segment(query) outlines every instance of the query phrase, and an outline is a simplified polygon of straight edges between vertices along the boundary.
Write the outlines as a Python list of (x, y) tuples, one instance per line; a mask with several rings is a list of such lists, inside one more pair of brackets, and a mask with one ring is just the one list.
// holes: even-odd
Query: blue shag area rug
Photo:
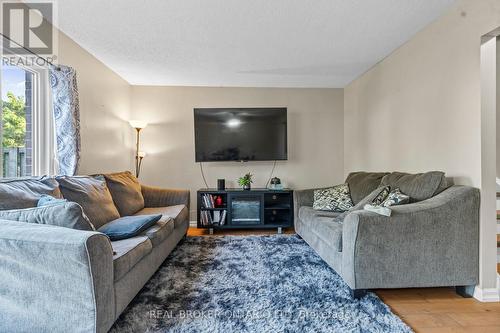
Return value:
[(348, 287), (336, 272), (332, 269), (302, 240), (295, 236), (276, 235), (262, 236), (189, 237), (175, 249), (152, 278), (122, 314), (110, 332), (259, 332), (413, 332), (375, 294), (369, 293), (360, 300), (351, 299)]

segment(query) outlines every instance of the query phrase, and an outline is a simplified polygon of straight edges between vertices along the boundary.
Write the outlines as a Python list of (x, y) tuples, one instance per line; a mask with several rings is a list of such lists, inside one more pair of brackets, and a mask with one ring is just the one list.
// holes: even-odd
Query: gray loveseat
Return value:
[(0, 332), (107, 332), (129, 303), (150, 278), (169, 254), (186, 234), (189, 223), (189, 190), (171, 190), (139, 185), (144, 199), (144, 208), (135, 214), (162, 214), (162, 219), (139, 236), (123, 240), (111, 242), (107, 236), (97, 231), (84, 231), (50, 225), (0, 220)]
[[(361, 297), (366, 293), (366, 289), (453, 286), (457, 287), (457, 292), (465, 297), (471, 294), (471, 287), (478, 283), (479, 267), (479, 190), (471, 187), (463, 186), (452, 186), (442, 172), (431, 172), (423, 174), (411, 175), (400, 173), (376, 173), (357, 172), (349, 174), (346, 181), (349, 185), (355, 206), (347, 212), (341, 213), (313, 210), (314, 189), (295, 191), (295, 230), (344, 280), (351, 289), (353, 297)], [(392, 216), (386, 217), (363, 209), (364, 205), (371, 202), (382, 184), (400, 188), (412, 198), (410, 204), (392, 207)]]

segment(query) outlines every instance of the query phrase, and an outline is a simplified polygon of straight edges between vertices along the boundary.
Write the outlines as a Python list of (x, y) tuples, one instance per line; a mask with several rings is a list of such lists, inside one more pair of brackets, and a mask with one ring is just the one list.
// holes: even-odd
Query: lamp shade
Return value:
[(137, 129), (141, 129), (145, 128), (148, 124), (147, 122), (139, 120), (130, 120), (129, 122), (130, 126)]

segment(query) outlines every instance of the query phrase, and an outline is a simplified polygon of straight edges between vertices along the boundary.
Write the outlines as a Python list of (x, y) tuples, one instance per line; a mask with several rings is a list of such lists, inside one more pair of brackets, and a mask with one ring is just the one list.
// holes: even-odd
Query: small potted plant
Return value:
[(243, 177), (238, 178), (238, 183), (241, 187), (242, 185), (243, 190), (250, 190), (251, 188), (251, 183), (253, 183), (252, 176), (254, 176), (250, 173), (246, 173)]

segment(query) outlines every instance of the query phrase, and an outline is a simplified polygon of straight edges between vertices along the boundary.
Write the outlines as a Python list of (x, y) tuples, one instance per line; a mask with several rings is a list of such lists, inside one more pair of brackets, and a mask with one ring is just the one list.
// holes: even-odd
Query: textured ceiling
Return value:
[(418, 31), (437, 18), (455, 1), (453, 0), (192, 0), (58, 0), (58, 27), (88, 51), (132, 84), (143, 85), (242, 86), (267, 87), (343, 87), (408, 40)]

